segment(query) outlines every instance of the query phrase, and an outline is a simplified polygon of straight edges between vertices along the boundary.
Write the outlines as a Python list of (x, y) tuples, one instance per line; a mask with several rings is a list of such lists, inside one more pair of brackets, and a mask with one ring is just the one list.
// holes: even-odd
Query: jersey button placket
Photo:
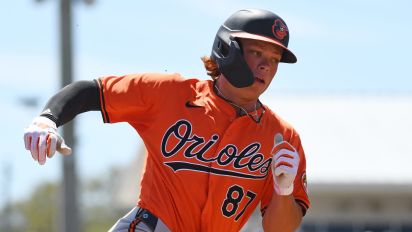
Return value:
[(231, 137), (233, 133), (233, 129), (234, 130), (240, 125), (238, 125), (240, 121), (240, 118), (232, 117), (234, 118), (230, 118), (229, 121), (231, 122), (227, 128), (224, 133), (224, 137)]

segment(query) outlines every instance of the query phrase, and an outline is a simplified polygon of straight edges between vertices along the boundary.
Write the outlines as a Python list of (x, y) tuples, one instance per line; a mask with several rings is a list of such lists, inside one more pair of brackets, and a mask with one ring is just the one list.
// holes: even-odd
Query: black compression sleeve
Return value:
[(45, 106), (42, 114), (40, 115), (47, 117), (55, 122), (57, 126), (62, 125), (70, 121), (77, 115), (84, 112), (91, 111), (97, 111), (101, 110), (100, 101), (100, 94), (99, 89), (95, 81), (78, 81), (68, 85), (62, 89), (49, 100)]

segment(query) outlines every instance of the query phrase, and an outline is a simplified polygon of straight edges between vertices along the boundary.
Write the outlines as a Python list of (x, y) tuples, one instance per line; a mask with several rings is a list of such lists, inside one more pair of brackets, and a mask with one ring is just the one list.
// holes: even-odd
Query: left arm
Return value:
[(262, 224), (263, 224), (264, 231), (270, 231), (293, 232), (298, 228), (302, 220), (303, 213), (301, 206), (295, 201), (294, 192), (294, 182), (299, 168), (301, 158), (296, 148), (286, 141), (283, 141), (283, 137), (280, 135), (275, 137), (275, 146), (271, 153), (273, 154), (272, 158), (271, 169), (273, 178), (274, 190), (270, 201), (264, 213)]
[(295, 202), (295, 198), (291, 195), (282, 196), (274, 192), (271, 200), (265, 211), (262, 222), (263, 226), (265, 232), (268, 231), (275, 232), (273, 231), (290, 232), (294, 232), (299, 226), (303, 217), (301, 207)]

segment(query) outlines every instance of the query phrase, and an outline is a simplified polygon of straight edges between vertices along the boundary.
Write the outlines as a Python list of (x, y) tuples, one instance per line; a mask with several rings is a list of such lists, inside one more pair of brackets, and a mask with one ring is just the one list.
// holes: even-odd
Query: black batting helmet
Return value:
[(283, 48), (283, 53), (280, 62), (289, 63), (295, 63), (297, 60), (295, 55), (287, 48), (289, 40), (289, 31), (284, 20), (277, 15), (267, 10), (255, 9), (244, 9), (236, 12), (229, 17), (222, 25), (217, 32), (213, 45), (211, 57), (217, 64), (220, 72), (225, 75), (229, 82), (236, 87), (240, 88), (249, 86), (253, 84), (254, 78), (253, 74), (244, 60), (239, 43), (236, 39), (241, 38), (258, 40), (272, 43)]

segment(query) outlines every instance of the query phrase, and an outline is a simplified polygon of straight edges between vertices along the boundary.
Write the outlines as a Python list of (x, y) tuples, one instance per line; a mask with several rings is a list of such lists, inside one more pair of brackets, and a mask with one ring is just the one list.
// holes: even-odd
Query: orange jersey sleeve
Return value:
[(183, 79), (177, 74), (173, 75), (144, 73), (146, 74), (137, 74), (121, 76), (109, 76), (97, 79), (101, 94), (101, 105), (104, 122), (110, 123), (121, 122), (144, 122), (147, 115), (152, 117), (156, 107), (160, 107), (161, 102), (171, 93), (167, 90), (171, 83)]

